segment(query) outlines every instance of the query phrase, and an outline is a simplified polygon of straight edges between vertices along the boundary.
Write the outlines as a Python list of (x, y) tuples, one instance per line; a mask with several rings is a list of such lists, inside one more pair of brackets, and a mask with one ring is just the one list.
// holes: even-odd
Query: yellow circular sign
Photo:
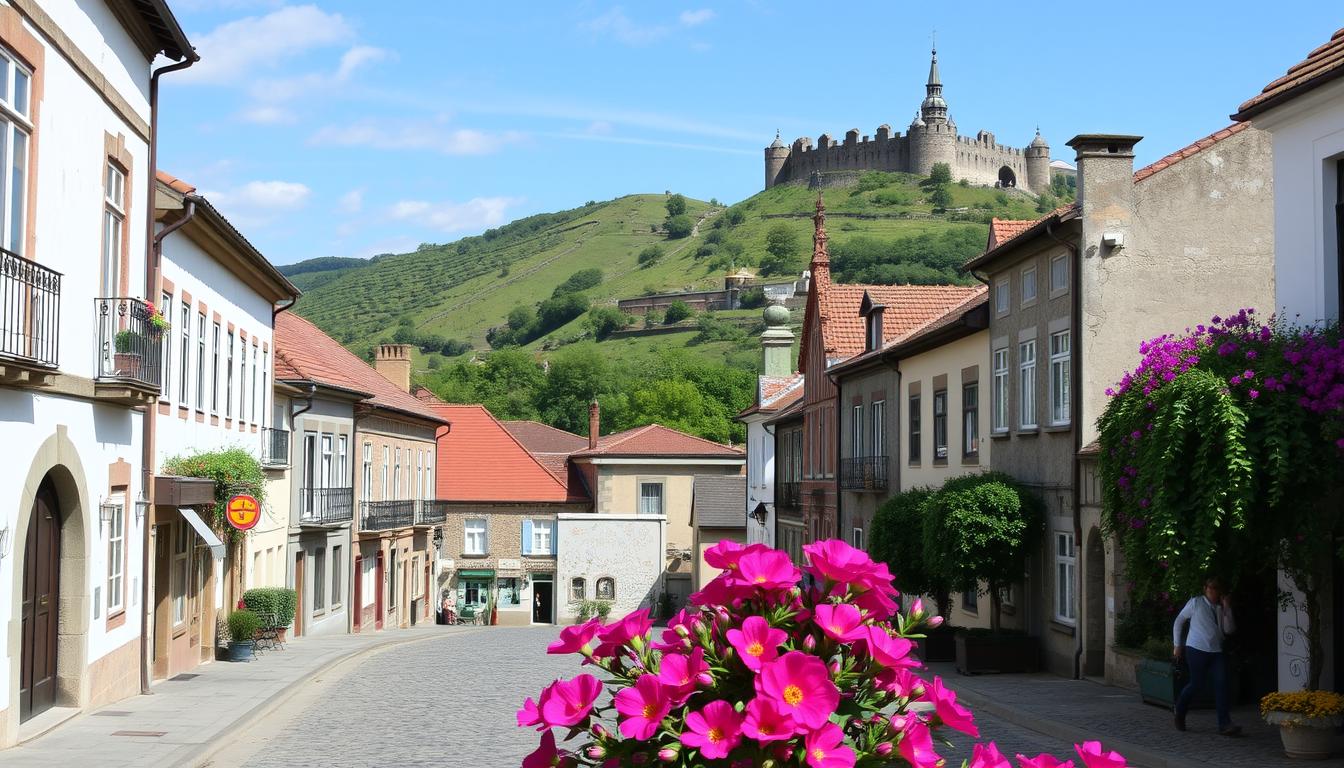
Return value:
[(229, 524), (236, 529), (246, 531), (256, 526), (260, 517), (260, 505), (252, 495), (240, 494), (232, 497), (227, 501), (226, 516)]

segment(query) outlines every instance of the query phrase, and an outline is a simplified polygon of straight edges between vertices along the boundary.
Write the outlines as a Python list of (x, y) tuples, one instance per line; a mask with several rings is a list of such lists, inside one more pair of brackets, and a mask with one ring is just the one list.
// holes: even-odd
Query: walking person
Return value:
[[(1173, 655), (1175, 661), (1186, 660), (1190, 672), (1189, 681), (1177, 698), (1174, 711), (1175, 728), (1180, 731), (1186, 731), (1186, 715), (1194, 695), (1204, 684), (1206, 679), (1211, 679), (1214, 689), (1218, 728), (1220, 735), (1233, 736), (1241, 735), (1241, 727), (1231, 724), (1228, 695), (1228, 667), (1224, 651), (1225, 637), (1235, 631), (1230, 599), (1218, 578), (1210, 577), (1205, 581), (1203, 594), (1190, 599), (1176, 618), (1173, 628)], [(1182, 630), (1187, 623), (1190, 629), (1183, 645)]]

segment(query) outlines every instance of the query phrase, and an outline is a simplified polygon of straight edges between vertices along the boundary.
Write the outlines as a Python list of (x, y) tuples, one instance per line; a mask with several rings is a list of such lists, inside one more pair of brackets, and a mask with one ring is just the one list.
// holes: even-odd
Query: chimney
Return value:
[(814, 216), (814, 252), (809, 266), (810, 276), (810, 283), (809, 290), (817, 292), (819, 297), (830, 287), (830, 266), (828, 248), (828, 238), (825, 228), (825, 210), (823, 196), (819, 191), (816, 204), (816, 212)]
[(376, 348), (374, 366), (379, 373), (403, 391), (410, 392), (411, 359), (410, 345), (400, 344), (381, 344)]
[(1121, 255), (1134, 219), (1134, 147), (1143, 137), (1130, 135), (1086, 134), (1074, 137), (1067, 144), (1076, 150), (1078, 201), (1082, 231), (1080, 249), (1083, 259)]
[(599, 432), (600, 432), (600, 406), (596, 399), (589, 404), (589, 423), (588, 446), (589, 450), (593, 450), (597, 448)]

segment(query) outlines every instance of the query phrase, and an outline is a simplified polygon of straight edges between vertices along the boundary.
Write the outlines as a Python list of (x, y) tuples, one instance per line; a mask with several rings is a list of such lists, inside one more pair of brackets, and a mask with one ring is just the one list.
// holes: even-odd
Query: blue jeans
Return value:
[(1203, 686), (1206, 678), (1212, 678), (1214, 689), (1218, 726), (1221, 731), (1231, 725), (1229, 710), (1225, 656), (1223, 652), (1212, 653), (1186, 646), (1185, 655), (1190, 673), (1189, 682), (1181, 692), (1176, 702), (1175, 712), (1179, 717), (1184, 717), (1196, 692)]

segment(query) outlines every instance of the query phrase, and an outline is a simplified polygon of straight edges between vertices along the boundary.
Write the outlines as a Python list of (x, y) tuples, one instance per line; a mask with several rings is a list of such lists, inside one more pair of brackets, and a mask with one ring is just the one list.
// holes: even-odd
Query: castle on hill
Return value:
[(967, 179), (972, 184), (1007, 187), (1023, 187), (1036, 194), (1049, 189), (1051, 176), (1049, 147), (1038, 131), (1025, 150), (998, 144), (993, 133), (981, 130), (974, 138), (958, 135), (956, 125), (949, 115), (934, 48), (924, 100), (906, 135), (902, 136), (886, 124), (878, 126), (875, 137), (860, 136), (857, 129), (848, 130), (842, 143), (823, 133), (814, 146), (810, 137), (799, 137), (788, 147), (777, 134), (773, 143), (765, 149), (765, 188), (793, 181), (809, 181), (814, 173), (824, 174), (839, 171), (896, 171), (928, 176), (936, 163), (946, 163), (951, 168), (953, 180)]

